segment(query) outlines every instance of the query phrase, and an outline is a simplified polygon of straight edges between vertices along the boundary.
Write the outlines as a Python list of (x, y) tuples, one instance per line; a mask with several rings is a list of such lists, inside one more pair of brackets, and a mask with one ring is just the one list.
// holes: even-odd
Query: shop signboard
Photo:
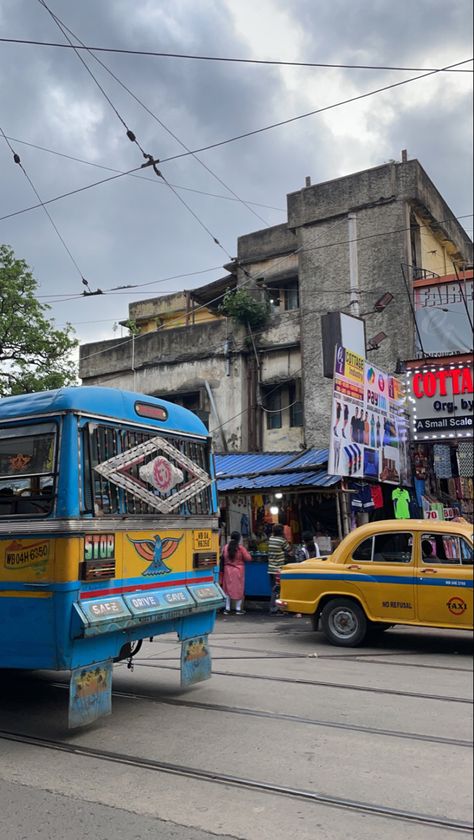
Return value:
[(377, 368), (362, 357), (343, 347), (337, 346), (335, 357), (333, 399), (328, 470), (329, 474), (353, 477), (368, 478), (392, 484), (409, 484), (406, 408), (404, 389), (399, 379)]
[(414, 289), (414, 302), (418, 332), (416, 338), (419, 351), (423, 350), (426, 355), (435, 357), (443, 355), (460, 354), (472, 351), (473, 285), (473, 279), (438, 283), (431, 282), (424, 285), (417, 285)]
[(462, 365), (438, 366), (407, 371), (407, 386), (409, 410), (411, 415), (413, 436), (415, 440), (456, 439), (473, 437), (473, 411), (474, 407), (473, 394), (473, 368), (471, 363)]

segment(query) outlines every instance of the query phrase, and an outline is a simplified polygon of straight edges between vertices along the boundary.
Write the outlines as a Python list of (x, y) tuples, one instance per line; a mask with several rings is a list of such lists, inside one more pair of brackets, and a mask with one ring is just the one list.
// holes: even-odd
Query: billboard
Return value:
[(435, 283), (431, 282), (426, 285), (416, 284), (414, 290), (414, 301), (417, 329), (416, 341), (418, 351), (423, 350), (426, 355), (433, 356), (460, 354), (472, 351), (473, 344), (471, 323), (473, 316), (473, 279)]
[(442, 438), (472, 438), (474, 425), (473, 418), (474, 405), (473, 384), (473, 364), (440, 366), (407, 371), (407, 388), (414, 440), (430, 440)]
[(338, 345), (335, 355), (333, 397), (328, 470), (329, 474), (358, 478), (365, 478), (393, 484), (410, 484), (410, 475), (408, 465), (407, 424), (405, 409), (405, 392), (400, 380), (375, 367), (360, 356)]

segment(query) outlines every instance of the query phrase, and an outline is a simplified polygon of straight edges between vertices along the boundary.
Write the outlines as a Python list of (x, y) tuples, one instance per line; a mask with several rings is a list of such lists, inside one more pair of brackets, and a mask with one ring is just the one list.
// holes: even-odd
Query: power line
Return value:
[[(136, 102), (187, 152), (214, 178), (255, 216), (266, 225), (268, 225), (268, 221), (255, 211), (252, 208), (247, 202), (240, 198), (234, 190), (230, 187), (183, 142), (141, 99), (98, 57), (91, 50), (87, 50), (89, 54)], [(56, 21), (61, 23), (63, 29), (67, 30), (79, 43), (83, 48), (87, 49), (82, 40), (55, 15), (54, 17)], [(45, 5), (44, 0), (38, 0), (43, 5)]]
[[(83, 46), (84, 45), (80, 38), (57, 17), (49, 8), (44, 0), (38, 0), (52, 18), (101, 92), (126, 130), (126, 135), (130, 141), (136, 144), (145, 159), (157, 177), (163, 180), (178, 199), (203, 229), (211, 238), (214, 243), (231, 259), (231, 255), (195, 212), (167, 181), (156, 165), (160, 162), (153, 155), (146, 153), (136, 136), (134, 132), (130, 130), (124, 119), (78, 50), (71, 40), (68, 33)], [(103, 62), (88, 51), (90, 55), (118, 81), (117, 77), (111, 72)]]
[[(219, 142), (195, 149), (194, 152), (198, 153), (212, 149), (252, 136), (277, 128), (320, 113), (326, 112), (335, 108), (361, 100), (385, 91), (399, 87), (410, 83), (459, 66), (470, 62), (474, 60), (471, 58), (446, 67), (439, 70), (435, 70), (370, 91), (346, 99), (305, 113), (285, 120), (279, 121), (257, 129), (243, 133)], [(181, 154), (162, 159), (161, 164), (187, 156), (187, 152)]]
[[(17, 138), (7, 136), (10, 141), (17, 143), (54, 155), (76, 162), (93, 167), (112, 172), (123, 174), (128, 174), (132, 177), (159, 185), (164, 185), (162, 181), (139, 174), (127, 173), (115, 168), (71, 155)], [(286, 209), (259, 202), (245, 200), (238, 197), (222, 195), (180, 185), (172, 184), (175, 189), (181, 190), (232, 202), (242, 202), (247, 205), (251, 205), (285, 213)]]
[[(436, 70), (403, 81), (370, 91), (312, 111), (248, 132), (194, 150), (166, 158), (161, 160), (161, 164), (193, 154), (212, 149), (285, 125), (348, 104), (405, 84), (430, 76), (434, 73), (442, 72), (442, 70)], [(136, 172), (145, 167), (143, 165), (100, 180), (91, 184), (66, 192), (43, 203), (48, 204), (87, 190)], [(0, 217), (0, 221), (5, 220), (37, 208), (42, 205), (38, 204), (11, 213)], [(469, 59), (450, 66), (451, 67), (468, 63)]]
[[(453, 70), (446, 68), (432, 68), (408, 66), (355, 64), (292, 61), (269, 59), (254, 59), (224, 56), (215, 56), (165, 52), (87, 45), (75, 46), (76, 49), (83, 49), (88, 51), (164, 58), (182, 59), (200, 61), (247, 64), (251, 65), (326, 68), (331, 69), (356, 69), (382, 71), (417, 72), (421, 71), (440, 72), (461, 72), (468, 73), (474, 71), (468, 70)], [(72, 45), (61, 43), (35, 40), (0, 37), (0, 42), (24, 45), (29, 45), (68, 49)]]
[(53, 228), (62, 245), (69, 257), (80, 277), (82, 282), (88, 282), (84, 280), (84, 276), (75, 258), (59, 230), (41, 197), (34, 183), (22, 163), (19, 155), (14, 150), (2, 127), (0, 127), (0, 131), (11, 152), (12, 152), (14, 163), (18, 165), (26, 178), (38, 200)]
[[(281, 263), (286, 261), (288, 256), (292, 256), (304, 251), (323, 250), (327, 248), (339, 246), (375, 238), (387, 236), (399, 233), (409, 232), (412, 226), (369, 234), (351, 239), (344, 239), (318, 245), (313, 245), (301, 246), (295, 249), (291, 254), (283, 256), (273, 265), (272, 270)], [(135, 288), (140, 288), (173, 279), (181, 279), (181, 277), (194, 275), (196, 273), (192, 272), (187, 275), (176, 275), (157, 281), (150, 281), (145, 284), (136, 284)], [(252, 280), (256, 280), (260, 288), (264, 287), (265, 283), (258, 282), (263, 280), (261, 271), (256, 271), (252, 277), (247, 271), (248, 280), (238, 286), (241, 288)], [(309, 292), (309, 294), (318, 294), (322, 291), (330, 291), (334, 289), (333, 285), (326, 288), (320, 286), (313, 292)], [(108, 290), (103, 290), (103, 294), (112, 294), (119, 290), (120, 287), (114, 287)], [(474, 214), (462, 214), (464, 215), (454, 216), (455, 219), (471, 218)], [(65, 295), (63, 302), (81, 297), (80, 295), (72, 296)], [(55, 302), (61, 302), (60, 300), (56, 300), (59, 296), (54, 294), (42, 297), (55, 298)], [(207, 303), (212, 303), (224, 296), (227, 290), (216, 298)], [(438, 220), (437, 224), (441, 224), (452, 219)], [(383, 290), (369, 290), (365, 290), (368, 294)], [(205, 273), (215, 269), (207, 269), (197, 273)], [(345, 223), (347, 219), (342, 219), (339, 224)], [(267, 282), (272, 283), (271, 276)], [(274, 287), (276, 291), (280, 287)], [(270, 286), (268, 290), (272, 290)]]

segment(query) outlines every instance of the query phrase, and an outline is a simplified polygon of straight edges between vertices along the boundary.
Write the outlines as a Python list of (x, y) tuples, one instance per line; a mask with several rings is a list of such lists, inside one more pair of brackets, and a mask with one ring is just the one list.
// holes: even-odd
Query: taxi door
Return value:
[(371, 618), (375, 620), (390, 623), (401, 623), (415, 620), (415, 601), (414, 597), (415, 575), (413, 544), (413, 535), (410, 531), (404, 532), (386, 529), (364, 540), (354, 551), (346, 566), (347, 571), (354, 575), (352, 580), (362, 592)]
[(431, 533), (427, 532), (420, 535), (417, 550), (418, 563), (416, 581), (417, 616), (420, 622), (462, 627), (473, 625), (473, 571), (472, 546), (464, 536), (450, 532), (448, 524), (444, 533)]

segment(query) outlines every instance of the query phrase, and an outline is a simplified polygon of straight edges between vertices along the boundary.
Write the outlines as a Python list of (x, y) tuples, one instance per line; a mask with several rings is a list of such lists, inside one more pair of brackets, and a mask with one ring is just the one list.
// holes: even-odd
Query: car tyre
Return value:
[(344, 598), (334, 598), (325, 605), (321, 614), (321, 624), (323, 632), (330, 643), (337, 646), (354, 647), (362, 644), (367, 634), (368, 628), (368, 622), (363, 610), (357, 602)]

